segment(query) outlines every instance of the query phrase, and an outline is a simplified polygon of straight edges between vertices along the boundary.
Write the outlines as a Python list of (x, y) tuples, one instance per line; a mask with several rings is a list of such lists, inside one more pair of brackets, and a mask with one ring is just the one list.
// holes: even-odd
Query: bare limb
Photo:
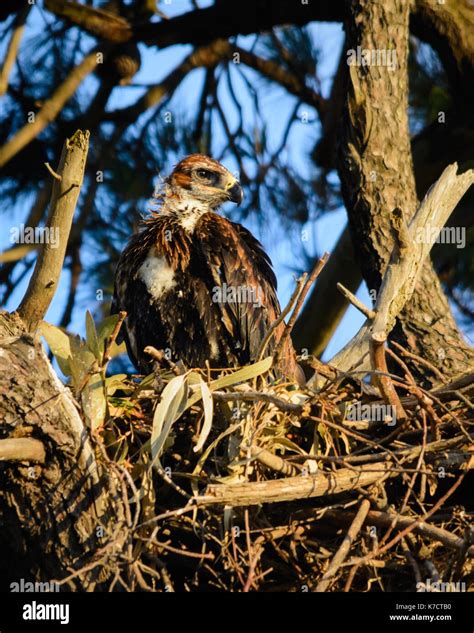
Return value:
[(353, 339), (331, 360), (331, 364), (342, 370), (347, 370), (368, 352), (372, 332), (383, 332), (388, 336), (395, 324), (396, 319), (412, 295), (416, 284), (421, 274), (423, 265), (440, 231), (464, 194), (474, 182), (474, 170), (470, 170), (460, 175), (457, 174), (457, 164), (455, 163), (446, 168), (440, 177), (427, 193), (410, 223), (403, 248), (395, 247), (384, 275), (374, 310), (376, 314), (373, 321), (367, 320)]
[(31, 279), (25, 295), (18, 309), (19, 314), (30, 331), (34, 331), (39, 323), (44, 317), (54, 295), (59, 281), (76, 204), (81, 188), (89, 145), (89, 132), (78, 131), (64, 143), (58, 170), (62, 180), (54, 180), (47, 227), (50, 236), (54, 234), (55, 240), (53, 244), (50, 240), (43, 244)]
[[(444, 529), (428, 523), (420, 523), (415, 527), (414, 532), (421, 535), (442, 543), (447, 547), (451, 549), (461, 550), (464, 546), (464, 539)], [(384, 528), (392, 526), (395, 528), (405, 528), (412, 525), (414, 521), (414, 517), (396, 514), (395, 512), (389, 512), (374, 510), (370, 510), (367, 515), (366, 524)], [(354, 514), (350, 511), (341, 512), (336, 510), (329, 510), (325, 515), (329, 520), (346, 523), (354, 518)], [(467, 552), (467, 556), (474, 557), (474, 546), (471, 545)]]
[(24, 461), (44, 463), (45, 459), (45, 448), (42, 442), (33, 438), (9, 438), (9, 439), (0, 439), (0, 461)]

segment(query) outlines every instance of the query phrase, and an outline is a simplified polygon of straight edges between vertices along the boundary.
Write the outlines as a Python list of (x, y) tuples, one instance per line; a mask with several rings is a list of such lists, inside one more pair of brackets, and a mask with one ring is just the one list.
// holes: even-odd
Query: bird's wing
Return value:
[(206, 214), (196, 228), (196, 245), (201, 254), (205, 268), (209, 271), (207, 284), (212, 303), (220, 314), (221, 327), (230, 347), (234, 352), (240, 362), (248, 362), (255, 359), (261, 343), (269, 326), (278, 317), (280, 310), (276, 292), (276, 279), (271, 267), (271, 262), (258, 241), (243, 226), (229, 221), (215, 214)]
[[(142, 369), (146, 367), (148, 358), (143, 355), (144, 344), (155, 345), (162, 337), (162, 325), (159, 313), (151, 305), (143, 283), (138, 276), (138, 271), (151, 249), (156, 249), (157, 253), (161, 254), (161, 236), (167, 228), (166, 223), (161, 221), (147, 227), (141, 232), (133, 236), (122, 253), (118, 262), (115, 275), (114, 292), (111, 308), (111, 315), (125, 310), (127, 316), (118, 341), (124, 340), (130, 357), (135, 366)], [(146, 330), (150, 330), (154, 333), (154, 337), (148, 337)]]

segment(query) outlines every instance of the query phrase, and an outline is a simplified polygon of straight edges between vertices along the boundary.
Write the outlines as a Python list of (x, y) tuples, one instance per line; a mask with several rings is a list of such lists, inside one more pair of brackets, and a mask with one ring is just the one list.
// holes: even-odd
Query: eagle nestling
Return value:
[[(116, 272), (114, 297), (111, 312), (126, 311), (125, 338), (128, 353), (135, 366), (142, 372), (151, 372), (150, 358), (142, 351), (149, 345), (169, 353), (175, 362), (180, 360), (188, 367), (204, 367), (207, 359), (214, 368), (243, 365), (256, 360), (259, 348), (268, 329), (281, 313), (276, 293), (277, 284), (270, 260), (259, 243), (246, 228), (215, 213), (226, 200), (240, 204), (243, 196), (241, 185), (231, 173), (218, 162), (204, 155), (193, 154), (180, 161), (165, 182), (159, 210), (143, 221), (142, 231), (133, 236), (120, 257)], [(287, 340), (282, 357), (280, 372), (287, 377), (301, 379), (301, 374), (291, 342)], [(271, 353), (283, 332), (284, 323), (276, 329), (266, 353)]]

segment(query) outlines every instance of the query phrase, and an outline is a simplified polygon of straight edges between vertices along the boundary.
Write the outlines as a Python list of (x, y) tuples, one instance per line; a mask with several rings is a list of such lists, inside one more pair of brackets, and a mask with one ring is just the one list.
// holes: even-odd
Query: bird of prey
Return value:
[[(144, 353), (144, 347), (151, 346), (162, 351), (174, 362), (181, 361), (187, 367), (206, 367), (206, 360), (214, 368), (240, 366), (258, 360), (258, 353), (264, 337), (281, 312), (276, 292), (277, 283), (270, 260), (262, 246), (246, 228), (223, 217), (216, 212), (226, 200), (239, 204), (243, 197), (242, 187), (236, 178), (220, 163), (204, 155), (192, 154), (179, 162), (164, 182), (159, 208), (143, 221), (142, 230), (132, 237), (120, 257), (116, 271), (114, 296), (111, 312), (125, 311), (124, 336), (129, 356), (139, 371), (148, 373), (152, 369), (150, 357)], [(277, 372), (282, 376), (302, 382), (302, 372), (291, 343), (287, 337)], [(266, 349), (266, 355), (273, 352), (286, 326), (282, 323), (273, 332)]]

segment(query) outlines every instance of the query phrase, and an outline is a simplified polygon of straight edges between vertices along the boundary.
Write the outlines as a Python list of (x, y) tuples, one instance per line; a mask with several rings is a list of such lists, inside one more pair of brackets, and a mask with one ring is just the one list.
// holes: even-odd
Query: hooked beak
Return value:
[(228, 197), (229, 195), (229, 200), (239, 205), (240, 205), (243, 199), (243, 190), (239, 182), (236, 181), (227, 191)]

